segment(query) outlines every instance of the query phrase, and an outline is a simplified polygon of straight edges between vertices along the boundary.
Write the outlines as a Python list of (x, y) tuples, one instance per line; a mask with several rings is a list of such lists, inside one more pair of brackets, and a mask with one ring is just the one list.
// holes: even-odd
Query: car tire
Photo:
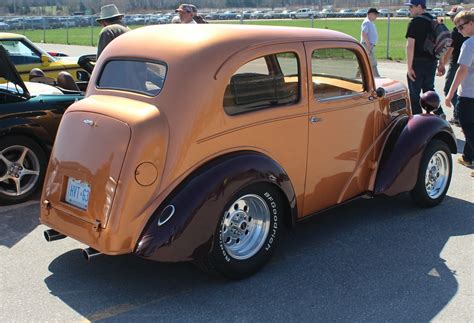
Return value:
[(224, 207), (215, 232), (212, 249), (207, 256), (197, 261), (196, 265), (208, 273), (219, 274), (231, 279), (242, 279), (252, 275), (268, 262), (276, 246), (283, 227), (283, 221), (285, 209), (285, 203), (279, 190), (274, 185), (263, 183), (257, 183), (246, 187), (233, 196)]
[(451, 152), (447, 144), (443, 141), (434, 139), (430, 142), (423, 153), (419, 169), (417, 181), (415, 187), (410, 193), (411, 197), (415, 203), (421, 207), (432, 207), (437, 205), (442, 202), (448, 190), (450, 184), (452, 173), (452, 163)]
[(25, 136), (16, 135), (2, 138), (0, 141), (0, 205), (19, 203), (28, 199), (38, 190), (42, 183), (47, 165), (47, 158), (45, 153), (41, 147), (33, 140)]

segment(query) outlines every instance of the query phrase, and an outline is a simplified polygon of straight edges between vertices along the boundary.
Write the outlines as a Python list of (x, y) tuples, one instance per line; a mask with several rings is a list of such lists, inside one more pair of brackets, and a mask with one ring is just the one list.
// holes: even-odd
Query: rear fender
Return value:
[(456, 141), (453, 131), (448, 122), (436, 116), (428, 114), (412, 115), (401, 131), (395, 127), (386, 143), (378, 169), (377, 175), (374, 188), (374, 194), (383, 194), (389, 196), (393, 196), (413, 189), (417, 181), (420, 162), (424, 151), (429, 142), (434, 139), (445, 140), (453, 154), (457, 152)]
[[(184, 261), (198, 259), (210, 251), (217, 225), (226, 203), (242, 188), (256, 182), (267, 182), (280, 188), (283, 197), (287, 199), (292, 220), (295, 221), (297, 215), (295, 194), (289, 178), (283, 169), (275, 161), (260, 153), (247, 151), (230, 154), (220, 157), (206, 164), (191, 175), (171, 193), (169, 197), (154, 212), (137, 242), (135, 254), (148, 259), (163, 261)], [(165, 223), (160, 226), (158, 224), (159, 218), (164, 209), (170, 205), (174, 206), (174, 215)]]

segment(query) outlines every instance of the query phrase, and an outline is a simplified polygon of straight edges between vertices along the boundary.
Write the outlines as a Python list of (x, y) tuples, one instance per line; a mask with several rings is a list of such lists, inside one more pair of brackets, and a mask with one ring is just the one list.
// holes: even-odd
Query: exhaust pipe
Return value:
[(98, 251), (90, 247), (87, 248), (82, 250), (82, 254), (86, 261), (90, 261), (91, 259), (92, 258), (101, 255), (101, 252)]
[(44, 232), (44, 236), (46, 240), (46, 241), (50, 242), (66, 238), (66, 235), (60, 233), (54, 230), (50, 229), (45, 231)]

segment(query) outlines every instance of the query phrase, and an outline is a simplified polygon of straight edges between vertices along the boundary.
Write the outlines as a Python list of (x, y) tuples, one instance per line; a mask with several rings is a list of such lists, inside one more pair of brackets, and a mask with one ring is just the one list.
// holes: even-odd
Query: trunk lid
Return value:
[(128, 124), (113, 117), (88, 111), (73, 111), (65, 114), (61, 122), (50, 162), (44, 196), (50, 201), (52, 207), (101, 228), (106, 228), (120, 175), (131, 137), (131, 129)]

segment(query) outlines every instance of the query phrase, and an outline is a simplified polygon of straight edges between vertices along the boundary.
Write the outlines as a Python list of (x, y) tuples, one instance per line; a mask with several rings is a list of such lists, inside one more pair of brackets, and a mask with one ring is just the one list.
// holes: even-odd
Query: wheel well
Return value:
[(450, 134), (449, 134), (445, 132), (439, 132), (439, 133), (435, 135), (432, 139), (432, 140), (435, 139), (443, 141), (447, 144), (450, 149), (452, 154), (456, 154), (457, 152), (457, 147), (456, 143)]
[(296, 221), (297, 211), (297, 207), (296, 205), (295, 210), (293, 213), (290, 206), (290, 202), (287, 197), (283, 190), (277, 185), (273, 184), (275, 183), (270, 183), (272, 186), (276, 188), (279, 194), (281, 199), (285, 202), (285, 206), (284, 204), (285, 209), (283, 221), (284, 224), (287, 229), (292, 229)]

